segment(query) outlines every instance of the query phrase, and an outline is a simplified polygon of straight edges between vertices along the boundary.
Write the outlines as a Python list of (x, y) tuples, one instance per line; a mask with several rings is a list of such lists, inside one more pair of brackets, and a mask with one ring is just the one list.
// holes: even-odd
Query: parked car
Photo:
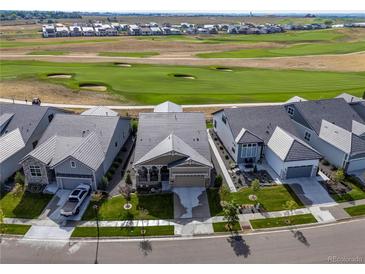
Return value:
[(86, 184), (81, 184), (75, 188), (70, 194), (68, 199), (61, 209), (60, 214), (64, 216), (70, 216), (79, 214), (80, 210), (80, 208), (85, 199), (91, 192), (91, 186)]

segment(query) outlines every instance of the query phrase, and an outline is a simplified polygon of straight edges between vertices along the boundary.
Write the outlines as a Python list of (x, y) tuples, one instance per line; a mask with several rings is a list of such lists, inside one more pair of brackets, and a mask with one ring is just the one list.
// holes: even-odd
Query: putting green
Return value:
[[(135, 104), (156, 104), (166, 100), (170, 100), (180, 104), (189, 104), (251, 102), (277, 102), (284, 101), (295, 95), (310, 99), (331, 98), (343, 92), (348, 92), (361, 97), (365, 89), (365, 72), (349, 73), (314, 71), (257, 69), (234, 67), (229, 73), (210, 67), (199, 67), (133, 64), (128, 69), (124, 69), (112, 63), (57, 63), (34, 61), (1, 61), (0, 80), (10, 80), (15, 81), (19, 79), (34, 78), (64, 85), (75, 90), (79, 90), (82, 83), (102, 85), (108, 87), (108, 91)], [(48, 74), (73, 74), (72, 79), (49, 79)], [(179, 74), (194, 76), (194, 80), (170, 76)]]

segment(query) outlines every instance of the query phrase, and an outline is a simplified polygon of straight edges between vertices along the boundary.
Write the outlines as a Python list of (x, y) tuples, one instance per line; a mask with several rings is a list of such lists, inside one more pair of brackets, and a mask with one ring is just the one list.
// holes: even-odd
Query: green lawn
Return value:
[(365, 215), (365, 205), (357, 205), (359, 206), (354, 206), (346, 208), (345, 209), (345, 210), (349, 215), (354, 216), (358, 216)]
[(273, 48), (267, 48), (245, 49), (241, 50), (229, 51), (206, 53), (197, 54), (198, 57), (207, 58), (249, 58), (272, 57), (295, 56), (313, 55), (330, 54), (342, 54), (356, 52), (365, 51), (365, 41), (361, 42), (333, 43), (323, 43), (299, 44), (287, 47)]
[(333, 194), (331, 195), (333, 199), (337, 202), (344, 202), (356, 200), (365, 199), (365, 193), (357, 184), (352, 181), (352, 179), (347, 179), (346, 182), (352, 189), (351, 191), (343, 195), (335, 194)]
[(154, 56), (160, 54), (157, 52), (101, 52), (97, 55), (102, 56), (119, 57), (139, 57), (141, 58)]
[(22, 195), (18, 197), (9, 192), (4, 195), (0, 197), (0, 206), (6, 218), (23, 218), (30, 219), (37, 218), (51, 199), (53, 195), (41, 194), (37, 194), (26, 192)]
[[(100, 237), (138, 237), (142, 236), (142, 227), (100, 227), (99, 234)], [(144, 228), (145, 232), (145, 236), (155, 236), (170, 235), (174, 235), (174, 226), (149, 226)], [(73, 232), (71, 237), (97, 237), (97, 227), (76, 227)]]
[(254, 193), (251, 188), (246, 188), (234, 193), (227, 193), (223, 194), (216, 189), (212, 188), (208, 190), (208, 198), (210, 210), (212, 216), (218, 215), (222, 215), (222, 208), (220, 204), (221, 201), (234, 201), (239, 204), (254, 204), (254, 202), (248, 199), (249, 195), (254, 194), (258, 197), (257, 203), (258, 201), (266, 211), (276, 211), (285, 210), (285, 203), (292, 200), (296, 203), (296, 208), (304, 207), (294, 193), (290, 193), (291, 191), (284, 186), (280, 185), (278, 186), (268, 187), (262, 188), (257, 192)]
[[(34, 61), (1, 61), (1, 69), (0, 80), (38, 79), (64, 85), (78, 91), (80, 83), (95, 83), (104, 85), (108, 87), (108, 91), (119, 97), (121, 101), (138, 104), (157, 104), (167, 100), (180, 104), (228, 103), (241, 102), (282, 102), (296, 95), (309, 99), (332, 98), (345, 91), (360, 97), (365, 89), (365, 72), (350, 73), (290, 70), (277, 70), (246, 68), (236, 68), (231, 72), (223, 72), (210, 67), (199, 67), (134, 64), (126, 70), (112, 63), (57, 63)], [(46, 76), (53, 73), (68, 73), (75, 76), (70, 79), (50, 79)], [(174, 77), (173, 74), (187, 74), (193, 76), (197, 79), (187, 79)]]
[(30, 228), (31, 227), (30, 225), (26, 225), (10, 224), (1, 224), (2, 228), (3, 234), (20, 235), (25, 235)]
[[(316, 223), (317, 221), (313, 215), (311, 214), (305, 214), (301, 215), (298, 215), (285, 217), (271, 218), (260, 219), (250, 220), (250, 221), (252, 228), (257, 229), (274, 227), (278, 227), (291, 225), (295, 225), (312, 223)], [(290, 220), (290, 222), (287, 221)]]
[(70, 52), (62, 51), (54, 51), (42, 50), (40, 51), (33, 51), (26, 54), (31, 55), (65, 55), (69, 53)]
[[(219, 222), (217, 223), (213, 223), (213, 226), (214, 232), (228, 232), (230, 231), (227, 231), (226, 226), (227, 223), (225, 222)], [(232, 231), (240, 231), (241, 229), (240, 224), (238, 222), (233, 225)]]
[[(148, 216), (146, 216), (145, 219), (173, 219), (173, 194), (170, 193), (168, 194), (140, 195), (133, 194), (131, 200), (132, 208), (128, 210), (124, 210), (123, 206), (126, 202), (122, 196), (118, 196), (102, 201), (99, 205), (99, 220), (118, 220), (139, 219), (143, 219), (144, 217), (139, 213), (141, 208), (148, 210)], [(95, 220), (95, 213), (93, 209), (94, 202), (91, 202), (84, 215), (82, 220)]]

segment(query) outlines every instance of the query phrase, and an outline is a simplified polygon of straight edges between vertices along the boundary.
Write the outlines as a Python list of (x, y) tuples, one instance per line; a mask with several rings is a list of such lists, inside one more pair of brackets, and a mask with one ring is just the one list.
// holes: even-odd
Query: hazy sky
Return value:
[(134, 1), (128, 0), (0, 0), (0, 10), (12, 9), (17, 10), (51, 10), (74, 11), (148, 11), (193, 11), (220, 12), (263, 11), (337, 11), (365, 12), (365, 0), (138, 0)]

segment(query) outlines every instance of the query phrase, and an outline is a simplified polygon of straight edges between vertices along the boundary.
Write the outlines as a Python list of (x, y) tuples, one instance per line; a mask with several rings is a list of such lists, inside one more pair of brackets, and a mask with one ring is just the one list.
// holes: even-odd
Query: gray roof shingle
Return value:
[[(205, 158), (210, 163), (211, 157), (206, 128), (204, 113), (192, 112), (180, 112), (172, 113), (167, 112), (165, 113), (157, 112), (155, 113), (140, 113), (139, 118), (138, 130), (137, 137), (134, 162), (136, 163), (170, 135), (172, 134), (176, 136), (198, 154)], [(187, 150), (185, 153), (189, 153)]]
[(228, 108), (223, 110), (226, 116), (234, 137), (235, 138), (237, 137), (243, 128), (262, 140), (267, 144), (276, 127), (278, 126), (288, 132), (294, 135), (298, 134), (291, 120), (287, 114), (284, 106), (278, 105), (276, 106), (266, 106), (250, 107), (232, 108)]
[(361, 118), (351, 107), (343, 98), (337, 98), (333, 99), (329, 99), (308, 101), (293, 103), (295, 107), (316, 133), (319, 134), (321, 128), (322, 120), (325, 120), (338, 126), (349, 131), (353, 130), (352, 129), (352, 121), (363, 122)]

